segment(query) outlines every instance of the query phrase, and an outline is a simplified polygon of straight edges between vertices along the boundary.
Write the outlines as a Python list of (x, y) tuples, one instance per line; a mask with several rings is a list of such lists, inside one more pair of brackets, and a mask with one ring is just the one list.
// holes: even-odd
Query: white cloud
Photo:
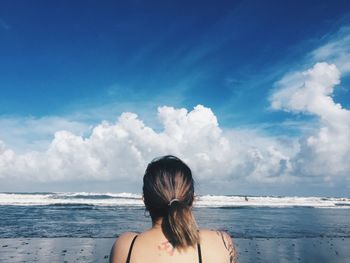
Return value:
[[(348, 28), (343, 28), (332, 40), (311, 53), (311, 61), (318, 61), (310, 68), (289, 73), (276, 83), (276, 88), (270, 97), (271, 109), (287, 111), (293, 114), (309, 115), (316, 118), (309, 126), (302, 123), (304, 129), (297, 128), (301, 133), (300, 137), (281, 138), (267, 135), (255, 128), (223, 130), (219, 125), (217, 118), (210, 108), (198, 105), (191, 111), (164, 106), (158, 108), (158, 116), (159, 124), (146, 125), (143, 120), (149, 123), (147, 119), (130, 112), (123, 112), (115, 122), (102, 121), (100, 124), (92, 126), (86, 124), (86, 119), (92, 118), (97, 119), (110, 113), (122, 112), (116, 107), (112, 112), (110, 106), (91, 111), (79, 111), (77, 116), (63, 117), (27, 118), (0, 118), (0, 139), (7, 143), (0, 143), (0, 180), (27, 182), (109, 181), (118, 180), (133, 182), (140, 181), (146, 165), (154, 157), (166, 154), (174, 154), (185, 160), (190, 166), (198, 179), (207, 182), (222, 182), (229, 186), (240, 183), (245, 183), (253, 188), (260, 184), (265, 185), (282, 186), (295, 181), (309, 183), (324, 181), (324, 185), (330, 185), (336, 181), (343, 184), (350, 172), (350, 111), (334, 101), (332, 96), (340, 81), (340, 77), (350, 73), (350, 34)], [(153, 104), (145, 108), (148, 114), (153, 109)], [(299, 121), (293, 122), (286, 125), (300, 126)], [(124, 107), (130, 109), (130, 104)]]
[(276, 88), (270, 98), (271, 108), (277, 110), (282, 110), (296, 114), (304, 114), (312, 116), (316, 118), (313, 124), (313, 129), (304, 130), (299, 139), (298, 145), (298, 149), (295, 154), (290, 155), (291, 171), (293, 175), (299, 176), (306, 182), (312, 183), (323, 179), (324, 185), (334, 186), (334, 182), (341, 184), (349, 184), (350, 180), (349, 176), (350, 170), (350, 110), (335, 102), (333, 97), (334, 91), (340, 83), (341, 76), (346, 76), (350, 74), (350, 26), (343, 27), (337, 32), (324, 37), (327, 41), (309, 54), (306, 59), (314, 63), (312, 67), (306, 70), (295, 71), (287, 74), (279, 81), (276, 84)]
[(340, 72), (335, 64), (321, 63), (316, 63), (312, 68), (302, 72), (295, 72), (287, 75), (276, 84), (278, 88), (271, 96), (271, 105), (274, 109), (300, 113), (310, 114), (318, 117), (320, 128), (312, 134), (306, 135), (300, 139), (300, 151), (292, 158), (293, 170), (294, 174), (309, 176), (322, 176), (329, 182), (332, 176), (343, 177), (348, 175), (350, 171), (350, 111), (344, 108), (333, 100), (332, 95), (337, 84), (340, 84)]
[(152, 158), (166, 154), (174, 154), (184, 159), (189, 164), (197, 178), (204, 180), (226, 178), (247, 178), (261, 182), (273, 182), (286, 179), (282, 177), (289, 168), (289, 158), (279, 150), (278, 142), (270, 138), (257, 137), (254, 141), (248, 138), (245, 132), (230, 132), (224, 135), (213, 112), (209, 108), (199, 105), (189, 112), (185, 108), (179, 109), (164, 106), (158, 108), (158, 117), (164, 130), (158, 132), (147, 126), (134, 113), (124, 112), (115, 123), (103, 122), (92, 129), (91, 134), (87, 137), (64, 130), (56, 132), (53, 139), (45, 151), (35, 151), (19, 154), (3, 145), (0, 149), (0, 177), (7, 180), (36, 181), (48, 182), (52, 181), (91, 180), (105, 181), (119, 179), (132, 181), (139, 180), (143, 173), (146, 165)]
[(328, 63), (332, 63), (336, 65), (339, 70), (344, 74), (350, 74), (350, 26), (346, 27), (342, 27), (336, 34), (332, 35), (330, 41), (311, 52), (311, 56), (314, 61), (327, 61)]
[(275, 109), (282, 109), (287, 111), (307, 113), (315, 114), (321, 116), (325, 116), (330, 114), (337, 115), (342, 110), (340, 104), (335, 104), (330, 95), (333, 93), (334, 86), (340, 83), (340, 72), (334, 64), (330, 65), (324, 62), (315, 64), (314, 67), (306, 71), (289, 74), (282, 78), (283, 79), (276, 83), (279, 88), (271, 97), (271, 106)]
[(0, 117), (0, 139), (6, 142), (11, 148), (17, 152), (24, 152), (29, 150), (27, 149), (36, 150), (45, 150), (48, 146), (54, 135), (54, 133), (60, 130), (65, 130), (70, 131), (79, 135), (83, 135), (89, 132), (91, 126), (83, 122), (72, 120), (68, 118), (53, 116), (48, 116), (39, 118), (31, 117)]
[[(227, 185), (245, 182), (252, 185), (269, 183), (273, 185), (286, 185), (296, 180), (303, 180), (303, 176), (318, 176), (331, 183), (334, 177), (341, 177), (350, 171), (349, 162), (350, 150), (350, 125), (349, 112), (333, 101), (332, 96), (335, 87), (340, 81), (340, 73), (335, 65), (324, 63), (317, 63), (314, 67), (305, 71), (288, 74), (277, 83), (277, 88), (270, 98), (272, 107), (277, 110), (283, 110), (295, 113), (311, 114), (319, 118), (320, 129), (306, 129), (310, 134), (299, 139), (293, 138), (281, 138), (265, 135), (255, 129), (241, 129), (221, 130), (216, 117), (211, 109), (198, 105), (191, 111), (164, 106), (158, 108), (158, 117), (161, 129), (156, 130), (146, 125), (135, 113), (123, 112), (115, 123), (105, 121), (93, 127), (81, 123), (58, 118), (49, 118), (22, 120), (1, 120), (1, 126), (10, 126), (14, 134), (12, 140), (23, 135), (28, 128), (36, 136), (54, 133), (53, 139), (40, 148), (28, 142), (28, 146), (33, 146), (31, 151), (20, 152), (2, 143), (0, 147), (0, 178), (7, 181), (34, 182), (104, 181), (117, 180), (132, 182), (139, 181), (148, 162), (154, 157), (166, 154), (174, 154), (185, 160), (193, 170), (196, 177), (200, 180), (206, 181), (223, 182)], [(85, 131), (90, 131), (87, 137)]]

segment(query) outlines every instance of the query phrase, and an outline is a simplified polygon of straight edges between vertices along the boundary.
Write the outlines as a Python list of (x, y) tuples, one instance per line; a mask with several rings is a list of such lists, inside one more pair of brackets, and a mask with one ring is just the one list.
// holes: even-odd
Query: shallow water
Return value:
[[(142, 207), (120, 206), (65, 205), (43, 205), (41, 206), (0, 206), (0, 238), (35, 237), (93, 237), (98, 238), (115, 237), (126, 231), (141, 231), (151, 226), (151, 219)], [(228, 231), (235, 238), (293, 238), (316, 237), (350, 237), (350, 209), (304, 208), (299, 207), (287, 208), (250, 207), (242, 208), (214, 208), (203, 207), (194, 209), (198, 223), (202, 228), (219, 229)]]

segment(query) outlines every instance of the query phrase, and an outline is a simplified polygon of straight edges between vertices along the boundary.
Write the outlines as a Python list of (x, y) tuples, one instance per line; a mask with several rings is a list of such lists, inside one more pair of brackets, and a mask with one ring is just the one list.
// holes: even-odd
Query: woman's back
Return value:
[(223, 232), (219, 232), (206, 230), (199, 230), (192, 209), (192, 205), (194, 201), (194, 182), (190, 168), (182, 161), (178, 158), (174, 156), (169, 155), (153, 160), (147, 167), (143, 179), (143, 200), (152, 220), (152, 228), (138, 235), (135, 233), (128, 233), (124, 234), (117, 240), (112, 249), (111, 256), (111, 262), (118, 263), (140, 263), (148, 262), (155, 263), (166, 262), (170, 263), (174, 262), (189, 263), (197, 262), (202, 263), (220, 263), (233, 262), (234, 252), (234, 248), (231, 238)]
[[(199, 230), (200, 242), (200, 250), (198, 250), (198, 246), (181, 249), (175, 248), (167, 240), (160, 227), (154, 227), (140, 234), (128, 232), (119, 237), (112, 249), (111, 258), (110, 262), (117, 263), (143, 263), (147, 262), (158, 263), (171, 262), (192, 263), (196, 262), (211, 263), (223, 263), (234, 262), (234, 247), (231, 238), (225, 232), (206, 230)], [(128, 255), (130, 252), (130, 261), (127, 262)], [(135, 239), (133, 246), (131, 246), (134, 239)]]

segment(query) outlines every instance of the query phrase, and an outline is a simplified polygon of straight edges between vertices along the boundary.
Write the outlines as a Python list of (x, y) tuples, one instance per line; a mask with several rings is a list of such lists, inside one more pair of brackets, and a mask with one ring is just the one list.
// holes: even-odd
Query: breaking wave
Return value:
[[(104, 206), (143, 206), (142, 195), (131, 193), (108, 193), (70, 192), (66, 193), (62, 192), (28, 193), (8, 193), (0, 193), (0, 205), (18, 205), (22, 206), (39, 205), (81, 205)], [(230, 196), (208, 195), (196, 196), (194, 207), (214, 207), (230, 209), (257, 207), (270, 207), (275, 208), (294, 207), (317, 208), (335, 208), (350, 209), (350, 198), (322, 197), (294, 197), (272, 196)]]

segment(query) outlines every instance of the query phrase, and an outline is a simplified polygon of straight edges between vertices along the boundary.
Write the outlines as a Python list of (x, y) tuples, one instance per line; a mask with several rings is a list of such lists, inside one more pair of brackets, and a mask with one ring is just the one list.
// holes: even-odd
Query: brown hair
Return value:
[(164, 233), (173, 246), (183, 248), (189, 246), (193, 246), (199, 242), (199, 238), (198, 229), (191, 209), (194, 198), (194, 182), (190, 168), (185, 163), (175, 156), (167, 155), (153, 160), (147, 167), (143, 180), (143, 191), (144, 201), (146, 208), (149, 212), (154, 224), (159, 218), (163, 218), (162, 225), (162, 229)]

